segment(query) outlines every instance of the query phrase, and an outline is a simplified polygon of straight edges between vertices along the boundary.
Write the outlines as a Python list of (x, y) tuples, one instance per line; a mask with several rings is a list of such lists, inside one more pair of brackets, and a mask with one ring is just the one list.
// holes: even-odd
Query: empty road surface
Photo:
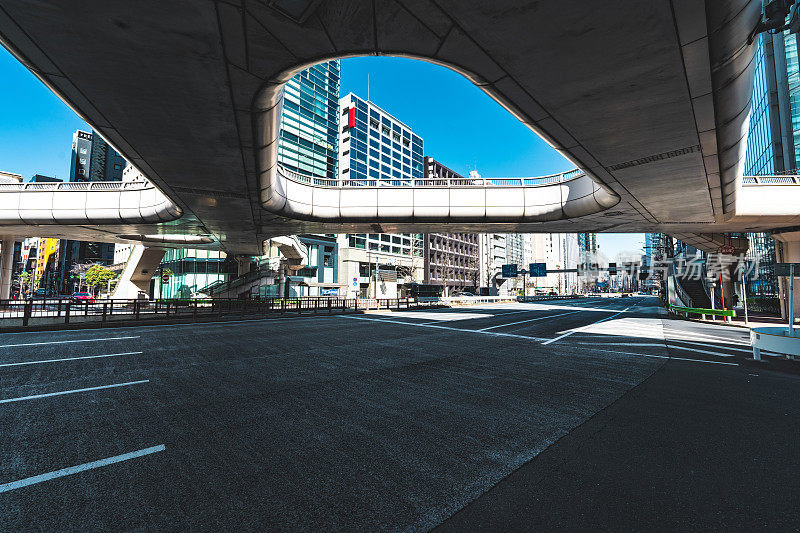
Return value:
[(609, 529), (797, 529), (800, 525), (797, 451), (800, 447), (800, 377), (753, 366), (746, 330), (668, 318), (655, 297), (614, 298), (603, 298), (353, 315), (0, 335), (0, 530), (173, 530), (177, 529), (342, 530)]

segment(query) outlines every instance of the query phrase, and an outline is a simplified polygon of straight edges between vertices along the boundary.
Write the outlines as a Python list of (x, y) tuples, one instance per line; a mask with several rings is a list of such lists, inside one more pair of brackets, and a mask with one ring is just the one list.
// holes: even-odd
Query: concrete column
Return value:
[[(780, 253), (778, 253), (777, 262), (792, 263), (800, 263), (800, 231), (786, 232), (772, 235), (773, 239), (779, 243), (782, 250), (782, 258)], [(779, 292), (782, 317), (787, 319), (788, 315), (788, 309), (789, 281), (788, 277), (779, 277)], [(796, 278), (795, 282), (794, 309), (794, 317), (800, 316), (800, 287)]]
[(734, 278), (735, 274), (735, 264), (728, 268), (728, 280), (723, 279), (722, 286), (722, 293), (724, 300), (725, 308), (729, 310), (734, 308), (734, 295), (737, 295), (736, 286), (737, 282)]
[(279, 297), (284, 299), (285, 295), (285, 287), (286, 279), (285, 270), (285, 266), (282, 261), (278, 268), (279, 290)]
[(237, 277), (240, 277), (250, 272), (251, 268), (252, 256), (236, 256), (237, 268)]
[(11, 298), (11, 287), (13, 268), (13, 262), (15, 238), (12, 236), (1, 236), (2, 241), (0, 249), (0, 299), (6, 300)]

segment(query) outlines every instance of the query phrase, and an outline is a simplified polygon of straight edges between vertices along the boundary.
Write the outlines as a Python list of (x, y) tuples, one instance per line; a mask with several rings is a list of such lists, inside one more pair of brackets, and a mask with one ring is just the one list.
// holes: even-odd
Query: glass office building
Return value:
[(337, 148), (338, 126), (337, 113), (340, 89), (340, 63), (338, 59), (310, 67), (293, 77), (284, 87), (284, 100), (280, 128), (280, 138), (278, 148), (278, 162), (284, 167), (301, 174), (322, 178), (335, 179), (337, 175)]
[[(340, 169), (339, 180), (344, 185), (365, 185), (374, 186), (381, 182), (397, 185), (413, 186), (413, 180), (423, 179), (423, 163), (424, 143), (422, 138), (413, 133), (411, 127), (371, 102), (350, 93), (340, 99), (339, 124)], [(347, 241), (349, 246), (373, 251), (417, 257), (423, 257), (424, 249), (422, 234), (375, 234), (349, 234)]]
[(395, 185), (411, 185), (413, 179), (423, 179), (423, 139), (413, 133), (411, 128), (373, 103), (351, 93), (340, 99), (340, 139), (341, 159), (340, 180), (364, 180), (389, 182)]
[[(744, 170), (744, 175), (769, 174), (781, 169), (776, 169), (775, 152), (770, 112), (768, 71), (776, 71), (767, 62), (765, 37), (771, 40), (771, 36), (760, 34), (758, 40), (755, 61), (754, 86), (751, 104), (751, 110)], [(749, 245), (748, 255), (751, 259), (758, 258), (757, 275), (753, 275), (748, 281), (748, 294), (754, 297), (777, 297), (778, 289), (774, 268), (776, 257), (775, 244), (768, 233), (748, 233)], [(797, 48), (794, 36), (790, 36), (785, 45), (787, 71), (790, 82), (790, 96), (794, 82), (795, 92), (798, 88), (797, 61)], [(796, 137), (798, 130), (795, 100), (797, 96), (791, 95), (790, 99), (792, 103), (792, 124)], [(789, 46), (789, 41), (795, 44)]]

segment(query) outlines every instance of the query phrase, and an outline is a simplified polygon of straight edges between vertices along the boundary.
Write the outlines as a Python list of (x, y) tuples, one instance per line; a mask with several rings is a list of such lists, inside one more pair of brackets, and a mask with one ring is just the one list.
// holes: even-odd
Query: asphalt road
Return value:
[(340, 316), (0, 335), (0, 529), (81, 530), (247, 529), (272, 530), (586, 529), (797, 529), (800, 525), (797, 455), (800, 377), (741, 364), (750, 356), (746, 330), (669, 319), (653, 297), (598, 299)]

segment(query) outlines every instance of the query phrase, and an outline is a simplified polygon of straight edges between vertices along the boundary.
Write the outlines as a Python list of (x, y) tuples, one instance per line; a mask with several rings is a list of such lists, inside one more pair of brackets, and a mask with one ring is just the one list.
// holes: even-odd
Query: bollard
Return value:
[(28, 326), (29, 321), (32, 311), (32, 301), (29, 301), (25, 303), (23, 310), (23, 326)]
[(105, 323), (107, 319), (107, 303), (104, 302), (103, 305), (103, 310), (102, 314), (101, 323)]
[(71, 302), (67, 300), (66, 304), (65, 315), (65, 324), (69, 324), (70, 315), (71, 309)]

